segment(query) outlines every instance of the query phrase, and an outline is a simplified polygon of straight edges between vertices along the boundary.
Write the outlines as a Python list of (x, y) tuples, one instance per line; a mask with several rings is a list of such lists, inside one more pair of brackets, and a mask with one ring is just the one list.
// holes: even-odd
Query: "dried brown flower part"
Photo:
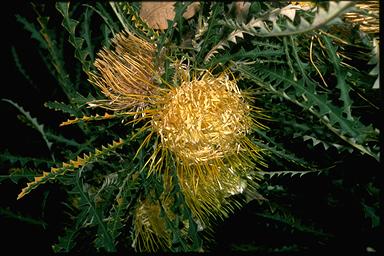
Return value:
[(150, 28), (163, 30), (167, 29), (168, 25), (167, 20), (173, 20), (174, 16), (175, 16), (174, 7), (175, 1), (165, 2), (142, 1), (141, 5), (140, 14), (141, 19), (145, 21)]
[(126, 111), (143, 109), (150, 104), (151, 98), (158, 89), (158, 87), (154, 82), (157, 76), (157, 70), (159, 69), (154, 66), (155, 46), (144, 40), (134, 35), (127, 32), (121, 32), (112, 39), (113, 50), (105, 48), (98, 53), (94, 65), (99, 72), (89, 72), (89, 81), (99, 87), (102, 92), (108, 99), (95, 101), (89, 103), (90, 106), (97, 106), (116, 111)]
[[(145, 21), (150, 28), (164, 30), (168, 28), (168, 24), (167, 20), (173, 20), (175, 16), (174, 4), (177, 2), (173, 1), (164, 1), (166, 2), (158, 1), (141, 1), (140, 15), (141, 19)], [(200, 2), (192, 2), (187, 8), (183, 15), (184, 19), (189, 19), (193, 17), (200, 8)]]
[(188, 6), (186, 10), (183, 14), (183, 16), (185, 19), (189, 19), (193, 17), (200, 9), (201, 4), (200, 3), (199, 1), (195, 1), (193, 2), (189, 5)]

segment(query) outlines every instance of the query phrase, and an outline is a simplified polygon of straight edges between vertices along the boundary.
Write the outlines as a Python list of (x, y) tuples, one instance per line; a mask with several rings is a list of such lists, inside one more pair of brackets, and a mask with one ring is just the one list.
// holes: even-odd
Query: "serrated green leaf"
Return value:
[(50, 109), (57, 110), (55, 111), (60, 111), (64, 113), (70, 114), (72, 116), (77, 116), (81, 115), (81, 111), (77, 108), (72, 105), (61, 102), (55, 101), (51, 102), (48, 102), (44, 103), (44, 106)]
[(23, 17), (19, 15), (16, 15), (16, 20), (22, 24), (23, 24), (25, 29), (31, 33), (31, 38), (37, 40), (40, 45), (40, 47), (47, 49), (48, 47), (47, 43), (42, 36), (36, 26), (28, 21)]
[(22, 75), (29, 83), (35, 87), (34, 83), (31, 78), (28, 74), (26, 70), (24, 68), (22, 64), (16, 51), (15, 47), (12, 47), (11, 50), (14, 61), (19, 71)]
[(29, 112), (26, 111), (20, 106), (16, 103), (10, 100), (6, 99), (2, 99), (2, 101), (8, 102), (10, 104), (20, 111), (27, 119), (38, 132), (40, 133), (48, 148), (51, 153), (52, 160), (55, 161), (55, 159), (53, 154), (51, 151), (52, 142), (51, 142), (47, 139), (46, 134), (44, 130), (44, 126), (43, 125), (38, 123), (37, 119), (32, 117)]
[(346, 83), (345, 79), (347, 74), (345, 71), (341, 70), (340, 63), (341, 62), (339, 58), (336, 54), (336, 49), (333, 47), (329, 38), (325, 36), (322, 36), (323, 41), (324, 40), (328, 55), (330, 57), (335, 73), (337, 80), (337, 85), (335, 85), (339, 88), (340, 92), (340, 99), (343, 103), (343, 112), (346, 113), (348, 121), (349, 120), (354, 120), (351, 114), (351, 109), (352, 101), (349, 95), (350, 90), (351, 90), (350, 86)]
[(1, 208), (0, 206), (0, 216), (2, 216), (6, 218), (10, 218), (15, 219), (19, 221), (34, 225), (42, 226), (44, 229), (47, 225), (47, 223), (45, 221), (27, 216), (21, 214), (10, 210), (9, 208)]
[[(319, 11), (314, 13), (314, 17), (312, 23), (301, 16), (299, 17), (300, 21), (296, 27), (288, 20), (285, 18), (286, 29), (282, 29), (276, 20), (278, 15), (283, 9), (274, 9), (267, 13), (263, 17), (257, 18), (253, 18), (246, 24), (238, 24), (237, 22), (230, 20), (225, 20), (225, 25), (226, 25), (234, 30), (227, 37), (223, 39), (208, 52), (204, 59), (204, 62), (208, 62), (212, 58), (214, 54), (218, 53), (218, 49), (227, 44), (228, 41), (232, 41), (233, 43), (237, 43), (236, 36), (240, 36), (243, 37), (243, 34), (247, 34), (259, 37), (280, 37), (307, 33), (320, 27), (335, 21), (341, 15), (350, 9), (355, 4), (352, 2), (344, 1), (338, 2), (330, 1), (328, 10), (319, 7)], [(271, 30), (267, 29), (265, 23), (267, 20), (272, 21), (273, 25)]]
[(46, 166), (50, 166), (55, 163), (54, 162), (50, 160), (41, 159), (16, 155), (11, 154), (7, 151), (0, 154), (0, 159), (3, 161), (8, 161), (13, 164), (18, 163), (22, 166), (24, 166), (28, 164), (33, 164), (34, 167), (38, 167), (39, 165), (43, 164)]
[[(374, 149), (366, 147), (363, 143), (365, 137), (361, 136), (361, 134), (368, 134), (370, 129), (356, 120), (354, 122), (343, 117), (343, 111), (328, 101), (325, 95), (317, 94), (313, 87), (313, 84), (308, 83), (307, 79), (302, 79), (297, 82), (290, 78), (290, 75), (283, 71), (275, 71), (259, 66), (257, 71), (250, 72), (251, 70), (242, 66), (239, 70), (243, 75), (265, 89), (288, 100), (313, 114), (320, 119), (329, 130), (339, 136), (339, 138), (348, 143), (361, 152), (369, 155), (378, 160), (378, 153), (371, 151)], [(294, 93), (287, 91), (288, 86), (283, 90), (275, 88), (274, 81), (281, 81), (285, 84), (289, 84), (295, 88)], [(264, 77), (257, 74), (263, 73)], [(315, 108), (312, 106), (317, 106), (318, 110)]]
[(371, 221), (371, 227), (374, 228), (378, 227), (380, 224), (380, 218), (378, 214), (378, 211), (373, 207), (367, 205), (363, 203), (361, 203), (363, 207), (365, 217), (370, 219)]

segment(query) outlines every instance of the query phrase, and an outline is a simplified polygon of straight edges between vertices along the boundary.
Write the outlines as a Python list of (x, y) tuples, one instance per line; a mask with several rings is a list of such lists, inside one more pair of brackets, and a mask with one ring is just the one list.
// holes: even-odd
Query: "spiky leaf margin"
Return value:
[[(246, 24), (240, 24), (235, 21), (230, 20), (226, 21), (226, 25), (234, 29), (227, 37), (223, 39), (208, 52), (204, 59), (204, 62), (208, 62), (220, 49), (224, 49), (224, 47), (229, 47), (229, 42), (237, 43), (237, 38), (244, 38), (244, 34), (248, 34), (252, 36), (263, 37), (271, 37), (295, 35), (309, 32), (323, 26), (335, 21), (341, 15), (349, 10), (354, 4), (353, 2), (345, 1), (336, 2), (330, 0), (328, 10), (320, 7), (314, 17), (312, 22), (307, 21), (304, 17), (300, 17), (300, 21), (297, 26), (287, 19), (285, 21), (286, 29), (281, 29), (277, 22), (277, 16), (282, 12), (283, 8), (274, 10), (260, 18), (253, 18)], [(265, 22), (267, 21), (272, 22), (272, 29), (269, 29)]]
[(76, 160), (71, 160), (68, 162), (63, 163), (61, 167), (52, 167), (49, 172), (43, 172), (41, 176), (34, 177), (34, 181), (27, 183), (26, 187), (22, 189), (17, 198), (20, 199), (30, 192), (35, 189), (40, 185), (52, 180), (54, 180), (59, 176), (65, 175), (68, 171), (74, 171), (80, 167), (84, 167), (90, 163), (98, 159), (103, 158), (113, 152), (118, 148), (124, 145), (125, 140), (120, 138), (118, 141), (114, 141), (106, 146), (102, 146), (101, 149), (96, 149), (94, 153), (84, 154), (83, 157), (78, 156)]

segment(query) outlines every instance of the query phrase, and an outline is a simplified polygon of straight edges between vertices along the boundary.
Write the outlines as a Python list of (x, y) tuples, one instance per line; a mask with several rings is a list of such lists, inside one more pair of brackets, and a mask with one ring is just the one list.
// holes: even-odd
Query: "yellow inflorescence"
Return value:
[[(254, 127), (263, 127), (252, 118), (252, 110), (248, 102), (247, 94), (243, 94), (237, 86), (236, 80), (231, 78), (229, 72), (224, 72), (216, 77), (206, 70), (203, 73), (189, 80), (181, 82), (180, 86), (170, 89), (156, 105), (157, 113), (152, 116), (152, 129), (159, 135), (161, 143), (157, 147), (152, 156), (153, 162), (167, 162), (170, 154), (175, 166), (181, 190), (195, 220), (203, 227), (209, 229), (209, 222), (213, 219), (225, 217), (242, 203), (235, 201), (229, 201), (229, 196), (242, 193), (248, 186), (255, 187), (258, 176), (253, 170), (258, 168), (255, 163), (264, 165), (260, 154), (261, 150), (250, 141), (247, 136)], [(135, 228), (140, 231), (141, 244), (150, 244), (153, 239), (154, 227), (165, 227), (164, 220), (149, 218), (149, 211), (144, 206), (137, 209), (136, 216), (148, 216), (146, 219), (148, 228)], [(171, 184), (171, 178), (167, 175), (169, 167), (165, 165), (150, 165), (150, 171), (162, 173), (165, 184)], [(163, 230), (159, 233), (164, 239), (164, 233), (169, 236), (167, 241), (171, 239), (171, 235)], [(137, 219), (135, 226), (142, 226)], [(164, 190), (171, 190), (166, 185)], [(154, 206), (150, 209), (159, 209)]]
[(159, 115), (154, 117), (154, 128), (160, 135), (163, 146), (171, 151), (182, 160), (186, 160), (190, 162), (200, 163), (230, 155), (236, 153), (240, 146), (239, 141), (245, 137), (251, 127), (252, 121), (249, 114), (250, 109), (244, 100), (236, 84), (236, 80), (230, 80), (228, 76), (224, 74), (218, 77), (213, 77), (208, 71), (199, 79), (195, 79), (191, 81), (185, 81), (178, 87), (171, 90), (165, 97), (163, 109)]
[[(161, 248), (169, 248), (172, 244), (172, 235), (164, 218), (159, 215), (166, 214), (171, 220), (177, 216), (171, 209), (174, 201), (169, 192), (173, 190), (174, 178), (170, 173), (176, 173), (179, 186), (185, 200), (186, 205), (190, 210), (195, 221), (203, 228), (209, 228), (210, 220), (227, 216), (241, 202), (228, 200), (230, 196), (241, 193), (248, 187), (257, 187), (257, 168), (265, 165), (262, 160), (261, 151), (248, 137), (252, 129), (265, 127), (256, 120), (261, 116), (260, 111), (251, 107), (249, 95), (238, 88), (236, 79), (227, 70), (215, 76), (206, 70), (191, 76), (184, 68), (177, 78), (182, 81), (175, 87), (165, 83), (168, 87), (162, 88), (154, 82), (161, 68), (154, 65), (155, 47), (144, 40), (131, 34), (121, 33), (113, 39), (115, 50), (105, 49), (99, 53), (95, 65), (99, 72), (90, 74), (90, 81), (97, 85), (109, 99), (90, 102), (90, 106), (97, 106), (134, 116), (136, 121), (147, 120), (139, 132), (149, 132), (138, 151), (143, 149), (151, 140), (151, 136), (157, 135), (158, 143), (154, 143), (152, 153), (145, 165), (148, 169), (148, 175), (154, 174), (163, 179), (164, 191), (157, 199), (142, 198), (138, 203), (133, 215), (134, 237), (133, 248), (142, 251), (155, 251)], [(187, 222), (181, 230), (188, 237)], [(153, 188), (149, 188), (150, 194), (154, 192)]]

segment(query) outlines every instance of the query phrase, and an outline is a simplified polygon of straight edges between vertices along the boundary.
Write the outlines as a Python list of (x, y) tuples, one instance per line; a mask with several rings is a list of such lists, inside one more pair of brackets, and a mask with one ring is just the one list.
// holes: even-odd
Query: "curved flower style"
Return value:
[(108, 99), (91, 102), (90, 105), (97, 106), (120, 112), (124, 112), (135, 117), (136, 122), (145, 121), (139, 132), (149, 132), (138, 152), (154, 137), (153, 152), (145, 165), (148, 169), (148, 175), (157, 175), (163, 179), (164, 191), (160, 197), (152, 201), (147, 198), (140, 200), (134, 216), (134, 248), (140, 250), (154, 251), (172, 245), (172, 235), (168, 230), (164, 219), (159, 217), (162, 206), (170, 219), (176, 215), (170, 209), (174, 202), (169, 194), (172, 189), (172, 173), (176, 173), (180, 188), (195, 221), (203, 228), (208, 227), (211, 219), (227, 216), (241, 202), (228, 200), (230, 196), (241, 193), (248, 187), (255, 188), (259, 177), (256, 170), (265, 165), (262, 159), (262, 151), (248, 137), (252, 130), (266, 128), (256, 120), (265, 117), (260, 110), (250, 105), (251, 93), (239, 90), (236, 79), (227, 70), (218, 75), (213, 75), (207, 69), (189, 78), (190, 74), (180, 76), (181, 82), (175, 87), (163, 81), (166, 87), (158, 85), (160, 68), (154, 66), (155, 47), (144, 40), (123, 31), (113, 39), (115, 50), (102, 50), (94, 64), (98, 71), (90, 74), (90, 81), (97, 85)]

